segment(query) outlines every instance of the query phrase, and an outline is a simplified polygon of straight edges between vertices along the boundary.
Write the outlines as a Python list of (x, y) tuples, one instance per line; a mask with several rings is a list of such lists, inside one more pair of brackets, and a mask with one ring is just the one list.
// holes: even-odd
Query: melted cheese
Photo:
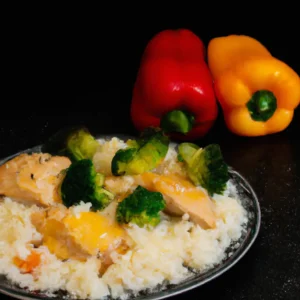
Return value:
[(73, 215), (67, 216), (64, 222), (65, 225), (70, 232), (75, 241), (83, 247), (89, 254), (94, 255), (100, 250), (100, 252), (105, 252), (111, 247), (115, 247), (119, 244), (121, 240), (124, 235), (123, 229), (117, 225), (112, 223), (109, 219), (99, 214), (91, 212), (82, 212), (78, 218)]
[(125, 234), (124, 230), (116, 224), (113, 224), (110, 219), (95, 212), (82, 212), (78, 215), (74, 215), (69, 213), (63, 217), (59, 214), (55, 208), (42, 222), (41, 218), (45, 218), (45, 214), (39, 213), (32, 216), (32, 223), (36, 226), (38, 231), (43, 235), (43, 244), (48, 247), (49, 251), (61, 259), (66, 259), (71, 258), (79, 260), (84, 260), (88, 257), (94, 255), (115, 249), (120, 245), (124, 238)]

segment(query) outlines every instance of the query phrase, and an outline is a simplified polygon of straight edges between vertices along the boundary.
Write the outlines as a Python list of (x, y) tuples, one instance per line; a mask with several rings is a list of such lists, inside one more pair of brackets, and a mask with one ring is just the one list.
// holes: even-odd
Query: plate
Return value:
[[(198, 287), (218, 277), (223, 274), (231, 268), (246, 254), (253, 244), (257, 237), (260, 229), (261, 219), (261, 214), (259, 202), (255, 192), (246, 179), (233, 168), (229, 167), (230, 178), (236, 187), (243, 206), (248, 213), (248, 219), (249, 219), (244, 232), (239, 240), (231, 244), (227, 251), (228, 256), (222, 262), (211, 269), (202, 273), (196, 273), (192, 276), (178, 284), (174, 285), (168, 285), (160, 287), (150, 293), (146, 291), (142, 292), (139, 296), (129, 298), (133, 300), (155, 300), (168, 298), (185, 292)], [(18, 299), (50, 299), (54, 300), (71, 299), (65, 292), (61, 291), (58, 292), (56, 297), (49, 298), (45, 294), (37, 292), (31, 292), (20, 288), (12, 283), (2, 275), (0, 278), (0, 292)], [(30, 149), (25, 150), (1, 160), (0, 161), (0, 165), (22, 153), (27, 153), (40, 152), (42, 146), (37, 146)], [(113, 135), (97, 136), (98, 139), (103, 138), (109, 138), (116, 136), (125, 140), (129, 138), (133, 138), (132, 136), (122, 135)]]

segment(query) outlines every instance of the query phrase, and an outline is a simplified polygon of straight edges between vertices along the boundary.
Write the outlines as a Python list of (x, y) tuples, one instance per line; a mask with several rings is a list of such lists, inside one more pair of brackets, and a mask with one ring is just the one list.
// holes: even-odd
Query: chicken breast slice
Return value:
[(12, 159), (0, 167), (0, 195), (9, 197), (16, 201), (23, 202), (30, 204), (35, 204), (43, 206), (47, 206), (61, 202), (61, 198), (59, 197), (58, 188), (63, 178), (62, 170), (66, 169), (70, 166), (71, 162), (68, 157), (58, 156), (52, 156), (46, 153), (34, 153), (32, 154), (22, 154)]
[(176, 216), (181, 216), (188, 213), (192, 221), (198, 224), (205, 229), (215, 228), (216, 224), (216, 217), (214, 209), (214, 204), (206, 192), (196, 187), (189, 180), (177, 175), (164, 175), (148, 172), (138, 175), (132, 176), (130, 180), (124, 177), (109, 177), (105, 182), (105, 186), (109, 191), (119, 192), (121, 199), (125, 197), (130, 191), (130, 193), (139, 185), (151, 191), (161, 192), (167, 203), (166, 213)]
[(122, 250), (126, 244), (126, 235), (123, 229), (111, 219), (94, 212), (72, 212), (63, 206), (53, 207), (45, 211), (41, 211), (33, 214), (31, 218), (32, 223), (43, 236), (42, 244), (46, 246), (52, 254), (63, 260), (68, 259), (74, 259), (83, 261), (90, 256), (101, 254), (102, 262), (108, 263), (107, 254), (117, 249)]

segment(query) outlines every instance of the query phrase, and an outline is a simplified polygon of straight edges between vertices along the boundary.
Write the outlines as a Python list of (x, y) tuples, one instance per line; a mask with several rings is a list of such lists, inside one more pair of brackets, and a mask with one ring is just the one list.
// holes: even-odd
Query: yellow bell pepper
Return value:
[(229, 35), (229, 36), (213, 38), (210, 42), (207, 50), (209, 67), (213, 76), (216, 95), (224, 114), (224, 120), (229, 130), (238, 135), (245, 136), (261, 136), (282, 131), (288, 127), (292, 120), (294, 115), (294, 111), (300, 103), (300, 79), (298, 75), (292, 68), (282, 61), (272, 56), (270, 52), (258, 41), (250, 37), (242, 35)]

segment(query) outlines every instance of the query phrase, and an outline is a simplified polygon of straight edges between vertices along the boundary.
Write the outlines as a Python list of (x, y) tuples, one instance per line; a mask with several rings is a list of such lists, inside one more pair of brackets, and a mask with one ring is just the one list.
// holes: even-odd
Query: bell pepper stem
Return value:
[(247, 107), (250, 113), (251, 118), (256, 121), (260, 121), (264, 122), (268, 120), (272, 117), (275, 112), (277, 108), (277, 100), (275, 96), (272, 92), (265, 90), (259, 90), (253, 94), (251, 99), (247, 102)]
[(181, 110), (174, 110), (167, 113), (163, 116), (161, 120), (160, 127), (167, 133), (175, 132), (180, 133), (186, 134), (193, 128), (194, 122), (194, 116), (188, 112)]

